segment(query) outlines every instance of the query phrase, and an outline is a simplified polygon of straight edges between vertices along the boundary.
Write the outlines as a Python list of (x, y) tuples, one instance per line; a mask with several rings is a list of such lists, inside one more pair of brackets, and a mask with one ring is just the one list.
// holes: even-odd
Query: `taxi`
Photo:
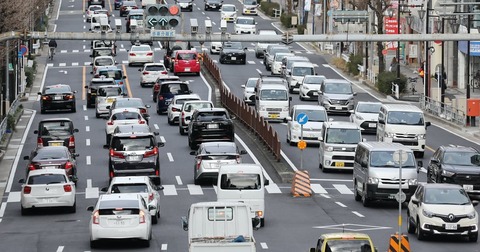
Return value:
[(310, 248), (310, 252), (316, 252), (339, 251), (378, 251), (374, 246), (373, 242), (370, 237), (366, 234), (360, 233), (329, 233), (327, 234), (323, 234), (319, 237), (315, 248)]

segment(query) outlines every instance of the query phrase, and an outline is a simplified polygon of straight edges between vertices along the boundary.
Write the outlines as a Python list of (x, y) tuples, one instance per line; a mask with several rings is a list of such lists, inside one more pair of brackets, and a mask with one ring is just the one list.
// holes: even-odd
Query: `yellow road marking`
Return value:
[(127, 88), (128, 95), (131, 99), (133, 96), (133, 94), (131, 90), (127, 74), (125, 73), (127, 73), (126, 68), (124, 64), (122, 64), (122, 68), (125, 76), (126, 76), (125, 81), (126, 88)]
[(84, 65), (82, 68), (82, 88), (81, 86), (82, 90), (82, 100), (85, 100), (86, 98), (86, 87), (85, 89), (86, 81), (86, 68)]
[(113, 9), (112, 10), (112, 5), (110, 0), (108, 0), (109, 13), (110, 12), (111, 13)]

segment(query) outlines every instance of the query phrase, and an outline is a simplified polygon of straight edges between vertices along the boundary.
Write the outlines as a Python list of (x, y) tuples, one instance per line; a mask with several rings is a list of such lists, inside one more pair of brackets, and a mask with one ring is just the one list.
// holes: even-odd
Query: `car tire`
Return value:
[(68, 212), (71, 213), (76, 213), (76, 200), (73, 205), (74, 206), (69, 207)]
[(90, 240), (90, 248), (97, 248), (98, 246), (98, 241), (92, 240)]
[(100, 118), (100, 115), (97, 111), (95, 115), (96, 115), (96, 118)]
[(426, 175), (427, 179), (427, 183), (433, 183), (433, 181), (431, 177), (431, 173), (429, 169), (428, 168)]
[(423, 158), (424, 156), (424, 152), (417, 152), (416, 156), (419, 158)]
[(289, 87), (289, 93), (292, 94), (293, 94), (293, 88), (291, 87)]
[(194, 144), (194, 142), (190, 140), (190, 137), (188, 141), (189, 145), (189, 146), (191, 150), (195, 150), (196, 146), (196, 144)]
[(179, 126), (179, 131), (180, 135), (186, 135), (186, 133), (184, 129), (184, 128)]
[(329, 169), (322, 165), (321, 168), (322, 172), (324, 173), (328, 173), (329, 171)]
[(46, 113), (45, 109), (41, 108), (41, 112), (40, 110), (41, 114), (45, 114)]
[(260, 54), (259, 53), (255, 53), (255, 57), (258, 58), (260, 58)]
[(263, 227), (265, 226), (265, 218), (261, 218), (260, 221), (260, 226)]
[(358, 192), (358, 189), (357, 182), (358, 181), (354, 180), (354, 197), (355, 201), (359, 202), (360, 201), (362, 197), (361, 196)]
[(152, 224), (157, 224), (158, 222), (158, 212), (154, 215), (156, 216), (152, 216), (151, 221), (152, 219)]
[(478, 232), (470, 235), (469, 236), (469, 242), (477, 242), (478, 240)]
[(415, 232), (418, 240), (425, 240), (426, 236), (424, 232), (423, 232), (421, 228), (421, 224), (418, 217), (417, 216), (416, 227)]
[(174, 125), (174, 124), (173, 120), (169, 120), (171, 119), (167, 116), (167, 123), (170, 125)]
[(22, 205), (21, 207), (21, 215), (24, 216), (31, 214), (30, 213), (30, 209), (24, 208)]
[(76, 113), (76, 104), (74, 104), (72, 109), (71, 110), (72, 113)]
[(243, 59), (241, 63), (243, 65), (247, 64), (246, 63), (246, 59)]
[(149, 248), (150, 246), (150, 239), (146, 240), (141, 240), (142, 246), (142, 247)]
[(300, 101), (304, 101), (305, 100), (299, 93), (299, 97)]
[(410, 234), (414, 234), (415, 232), (415, 226), (412, 222), (412, 220), (409, 212), (407, 212), (407, 232)]
[(368, 207), (370, 204), (370, 200), (368, 199), (367, 192), (367, 187), (364, 183), (363, 190), (361, 198), (362, 203), (364, 207)]
[(225, 64), (225, 62), (221, 57), (219, 60), (220, 64)]

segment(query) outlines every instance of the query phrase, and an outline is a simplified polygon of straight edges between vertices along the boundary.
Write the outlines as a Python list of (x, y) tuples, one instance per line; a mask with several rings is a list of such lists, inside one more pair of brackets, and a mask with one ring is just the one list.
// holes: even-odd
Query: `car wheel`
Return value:
[(221, 58), (219, 60), (220, 64), (225, 64), (224, 60)]
[(146, 248), (150, 247), (150, 239), (146, 240), (142, 240), (141, 243), (142, 241), (142, 246)]
[(196, 146), (193, 142), (194, 141), (189, 140), (191, 139), (189, 137), (188, 144), (189, 142), (189, 147), (193, 150), (194, 150)]
[(158, 221), (157, 212), (155, 216), (152, 216), (152, 224), (157, 224), (158, 222)]
[(370, 202), (369, 198), (368, 200), (367, 191), (367, 186), (364, 184), (363, 188), (362, 197), (361, 196), (362, 203), (364, 207), (368, 207)]
[(76, 200), (73, 205), (74, 206), (69, 207), (68, 212), (71, 213), (76, 213)]
[(245, 65), (246, 63), (246, 59), (243, 59), (241, 63), (241, 64)]
[(167, 116), (167, 122), (169, 125), (173, 125), (174, 124), (173, 120), (169, 120), (171, 119)]
[(90, 248), (97, 248), (98, 246), (98, 241), (90, 240)]
[(140, 85), (142, 88), (146, 86), (142, 83), (140, 83)]
[(100, 115), (97, 111), (96, 114), (96, 118), (100, 118)]
[(358, 181), (354, 180), (354, 197), (355, 201), (360, 201), (362, 197), (361, 196), (358, 192), (358, 189), (357, 182)]
[(477, 242), (478, 240), (478, 233), (473, 233), (475, 234), (471, 234), (469, 237), (469, 241), (472, 242)]
[(292, 94), (293, 94), (293, 88), (291, 87), (289, 87), (289, 93)]
[(186, 135), (185, 131), (183, 127), (179, 127), (179, 131), (180, 135)]
[(322, 172), (324, 173), (328, 173), (329, 171), (329, 169), (322, 165), (321, 168)]
[(45, 114), (46, 113), (45, 109), (41, 108), (41, 114)]
[(155, 102), (157, 102), (157, 98), (156, 95), (153, 95), (153, 102), (157, 103)]
[(413, 222), (409, 212), (407, 212), (407, 231), (410, 235), (411, 234), (415, 233), (415, 225), (411, 222)]
[(24, 208), (22, 205), (21, 207), (21, 215), (24, 216), (28, 215), (30, 213), (30, 209)]
[(422, 229), (421, 228), (421, 224), (418, 217), (417, 216), (416, 227), (416, 235), (418, 240), (423, 240), (427, 237), (426, 236)]
[(427, 178), (427, 183), (433, 183), (433, 181), (431, 177), (431, 173), (429, 168), (427, 171), (427, 176), (426, 174)]
[(255, 53), (255, 57), (258, 58), (260, 58), (260, 54), (259, 53)]
[(76, 104), (74, 104), (72, 109), (71, 110), (72, 113), (76, 113)]
[(261, 218), (260, 221), (260, 226), (263, 227), (265, 226), (265, 218)]

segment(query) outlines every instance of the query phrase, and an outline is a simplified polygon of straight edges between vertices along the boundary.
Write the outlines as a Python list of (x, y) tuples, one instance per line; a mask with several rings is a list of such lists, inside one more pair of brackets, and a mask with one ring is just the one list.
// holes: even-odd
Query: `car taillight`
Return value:
[(141, 210), (139, 213), (139, 223), (142, 224), (140, 223), (145, 223), (145, 213)]
[(155, 170), (155, 176), (160, 176), (160, 174), (159, 170)]
[(108, 120), (107, 125), (113, 125), (113, 121), (109, 121)]
[(138, 124), (139, 123), (140, 124), (144, 124), (147, 123), (143, 120), (139, 120)]
[(42, 100), (51, 100), (51, 97), (47, 95), (43, 95), (45, 96), (42, 96)]
[(70, 136), (68, 146), (71, 147), (75, 147), (75, 137), (74, 136)]
[(95, 224), (99, 224), (99, 212), (97, 209), (93, 214), (92, 219), (92, 223)]
[(72, 192), (72, 186), (70, 185), (65, 185), (63, 186), (64, 192)]
[(180, 110), (179, 109), (174, 107), (172, 107), (172, 112), (176, 112)]
[(29, 164), (28, 166), (28, 170), (31, 170), (29, 171), (34, 170), (36, 169), (36, 166), (33, 164)]
[(149, 151), (146, 151), (144, 154), (144, 158), (157, 155), (158, 153), (158, 147), (154, 147), (154, 149)]
[(199, 170), (201, 165), (202, 159), (202, 157), (199, 157), (197, 158), (196, 169)]
[(65, 165), (65, 169), (69, 169), (73, 168), (73, 164), (69, 161), (67, 161)]
[(169, 73), (166, 71), (163, 71), (160, 73), (165, 75)]
[(72, 95), (65, 95), (64, 98), (64, 100), (70, 100), (74, 98), (74, 96)]
[(159, 95), (158, 98), (158, 100), (164, 100), (164, 97), (161, 95)]
[(31, 192), (31, 187), (29, 186), (25, 186), (23, 189), (23, 193), (26, 194), (30, 194)]
[(160, 89), (160, 86), (156, 84), (155, 84), (153, 88), (156, 92), (157, 91)]
[[(110, 149), (109, 153), (110, 157), (125, 158), (123, 153), (121, 152), (117, 152), (112, 149)], [(111, 177), (113, 177), (112, 175)]]
[(146, 71), (145, 72), (144, 70), (143, 75), (148, 75), (150, 73)]
[(123, 85), (124, 84), (122, 80), (121, 82), (120, 80), (119, 85)]
[(154, 193), (150, 193), (149, 196), (148, 201), (149, 199), (149, 202), (153, 201), (154, 197)]
[(129, 56), (136, 56), (136, 54), (134, 53), (129, 53)]
[(145, 55), (149, 56), (153, 56), (153, 52), (149, 52)]
[(142, 114), (146, 114), (147, 112), (148, 111), (144, 108), (141, 108), (140, 111)]
[(43, 142), (42, 138), (37, 138), (37, 147), (43, 147)]

